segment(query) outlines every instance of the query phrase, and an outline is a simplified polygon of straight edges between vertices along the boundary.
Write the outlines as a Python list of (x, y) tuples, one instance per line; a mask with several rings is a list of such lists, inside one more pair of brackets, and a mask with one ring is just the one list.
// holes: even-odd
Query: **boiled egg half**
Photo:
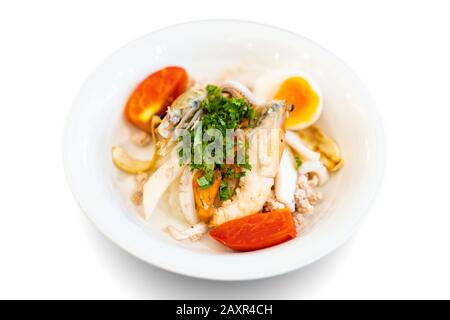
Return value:
[(322, 102), (323, 100), (321, 92), (318, 86), (310, 77), (299, 71), (288, 69), (277, 69), (268, 71), (256, 79), (254, 86), (254, 93), (256, 97), (265, 100), (285, 100), (287, 104), (293, 105), (293, 109), (289, 112), (289, 116), (285, 123), (285, 128), (291, 130), (301, 130), (315, 123), (319, 118), (322, 111)]

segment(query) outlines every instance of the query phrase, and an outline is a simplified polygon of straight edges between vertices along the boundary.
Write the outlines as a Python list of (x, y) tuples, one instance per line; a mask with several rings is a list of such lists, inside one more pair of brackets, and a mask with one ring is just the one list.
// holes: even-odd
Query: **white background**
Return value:
[[(450, 298), (450, 93), (450, 8), (446, 1), (224, 1), (77, 1), (1, 1), (0, 6), (0, 184), (0, 298), (145, 298), (149, 299), (262, 298), (292, 299), (297, 298)], [(364, 81), (376, 100), (384, 121), (388, 145), (387, 172), (378, 199), (362, 226), (350, 241), (334, 253), (307, 268), (285, 275), (261, 281), (226, 283), (198, 280), (172, 274), (147, 265), (117, 248), (98, 232), (78, 208), (66, 184), (61, 161), (61, 139), (64, 120), (76, 92), (88, 75), (105, 57), (124, 44), (150, 31), (179, 22), (212, 18), (233, 18), (267, 23), (291, 30), (314, 40), (346, 61)]]

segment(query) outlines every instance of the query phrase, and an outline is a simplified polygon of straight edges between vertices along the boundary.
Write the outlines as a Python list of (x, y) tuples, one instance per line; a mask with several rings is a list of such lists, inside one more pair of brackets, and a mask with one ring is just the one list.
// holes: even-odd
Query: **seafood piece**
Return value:
[(294, 195), (296, 190), (298, 173), (296, 167), (295, 159), (293, 154), (289, 147), (285, 147), (282, 156), (280, 163), (280, 167), (277, 175), (275, 178), (275, 191), (276, 199), (280, 202), (284, 204), (289, 208), (291, 212), (295, 212), (295, 206)]
[(169, 139), (173, 137), (176, 129), (189, 129), (192, 125), (192, 120), (194, 117), (199, 118), (197, 112), (201, 111), (200, 104), (206, 97), (206, 92), (204, 88), (193, 87), (177, 98), (168, 109), (167, 113), (158, 129), (158, 134), (165, 139)]
[(321, 185), (322, 185), (327, 181), (329, 177), (328, 172), (325, 166), (319, 161), (307, 161), (303, 162), (299, 169), (299, 173), (304, 175), (307, 174), (316, 174), (319, 179), (320, 186)]
[(343, 164), (343, 160), (341, 156), (340, 150), (336, 142), (326, 135), (322, 130), (315, 126), (311, 126), (303, 130), (299, 131), (299, 135), (306, 146), (315, 151), (319, 152), (321, 156), (320, 160), (327, 168), (331, 172), (336, 171), (341, 168)]
[(120, 147), (112, 147), (112, 156), (113, 162), (117, 167), (123, 171), (128, 173), (135, 174), (143, 172), (150, 170), (154, 163), (150, 160), (148, 161), (136, 159), (130, 156), (125, 150)]
[(180, 181), (181, 175), (180, 178), (174, 180), (174, 181), (168, 188), (165, 193), (169, 209), (175, 215), (180, 212), (181, 216), (183, 215), (180, 204), (179, 197)]
[[(270, 157), (268, 157), (269, 163), (262, 165), (258, 162), (252, 164), (252, 168), (240, 180), (234, 196), (229, 200), (223, 202), (222, 206), (214, 209), (214, 214), (210, 224), (212, 226), (217, 226), (227, 221), (252, 214), (261, 211), (268, 198), (270, 197), (274, 183), (274, 179), (277, 173), (281, 155), (275, 156), (274, 151), (270, 149), (261, 151)], [(248, 151), (250, 155), (258, 152), (258, 143), (251, 142), (267, 139), (268, 130), (276, 130), (279, 134), (279, 145), (282, 145), (283, 135), (282, 125), (285, 118), (286, 110), (284, 102), (278, 101), (273, 101), (270, 107), (266, 107), (265, 112), (261, 115), (258, 126), (248, 131), (247, 136), (250, 142)], [(267, 167), (274, 168), (271, 170), (266, 170)]]
[(320, 185), (320, 181), (318, 176), (314, 174), (308, 174), (308, 183), (310, 187), (315, 188), (319, 186)]
[(176, 228), (172, 226), (167, 226), (167, 230), (172, 237), (176, 240), (183, 240), (190, 239), (193, 241), (200, 239), (203, 234), (207, 233), (208, 229), (208, 227), (204, 222), (200, 222), (200, 223), (193, 225), (190, 227), (186, 229), (181, 231)]
[(196, 180), (203, 176), (203, 172), (198, 170), (197, 170), (193, 176), (192, 185), (193, 186), (195, 202), (197, 206), (197, 211), (199, 219), (205, 222), (210, 220), (214, 213), (214, 207), (213, 205), (216, 197), (219, 191), (220, 186), (222, 178), (219, 170), (215, 170), (214, 175), (214, 180), (211, 186), (205, 189), (201, 188)]
[(143, 172), (148, 171), (156, 164), (158, 158), (156, 137), (155, 130), (156, 126), (161, 122), (160, 118), (158, 116), (154, 116), (151, 120), (150, 127), (151, 136), (153, 140), (154, 144), (152, 150), (152, 154), (151, 159), (146, 161), (142, 160), (135, 159), (128, 154), (125, 150), (119, 147), (112, 147), (112, 158), (113, 162), (117, 167), (123, 171), (128, 173), (135, 174)]
[(320, 153), (315, 152), (305, 146), (299, 136), (295, 133), (289, 130), (287, 130), (285, 136), (286, 143), (297, 153), (300, 155), (302, 159), (306, 160), (315, 161), (320, 159)]
[(150, 177), (144, 186), (143, 196), (144, 213), (144, 217), (147, 221), (153, 212), (164, 193), (169, 187), (175, 179), (179, 177), (183, 170), (185, 166), (180, 166), (177, 156), (171, 156), (168, 160), (159, 167)]
[(262, 105), (262, 102), (245, 86), (239, 82), (228, 80), (230, 81), (225, 81), (222, 86), (222, 90), (230, 94), (234, 97), (240, 98), (244, 98), (252, 105), (257, 108)]
[(190, 169), (186, 167), (180, 177), (178, 195), (181, 210), (186, 220), (190, 225), (196, 225), (199, 221), (196, 210), (195, 205), (194, 193), (192, 179), (193, 181), (193, 175)]
[(269, 197), (263, 207), (263, 212), (268, 212), (280, 209), (286, 208), (286, 205), (282, 203), (277, 200), (274, 192), (272, 191), (271, 195)]

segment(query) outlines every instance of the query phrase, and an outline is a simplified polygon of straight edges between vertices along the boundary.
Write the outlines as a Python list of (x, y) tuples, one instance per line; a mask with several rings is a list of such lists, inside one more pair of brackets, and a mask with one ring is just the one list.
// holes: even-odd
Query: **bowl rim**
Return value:
[[(69, 188), (82, 212), (88, 217), (100, 232), (119, 247), (130, 254), (143, 261), (152, 265), (168, 271), (187, 276), (202, 279), (225, 281), (241, 281), (267, 278), (287, 273), (304, 267), (314, 262), (319, 260), (338, 248), (350, 238), (366, 216), (377, 196), (382, 186), (386, 164), (386, 142), (384, 129), (381, 116), (377, 109), (373, 98), (369, 91), (363, 82), (352, 69), (346, 63), (333, 53), (308, 38), (291, 31), (264, 23), (234, 19), (206, 19), (204, 20), (196, 20), (179, 23), (160, 28), (145, 34), (127, 43), (116, 50), (104, 59), (90, 74), (85, 80), (77, 92), (73, 99), (70, 110), (66, 116), (62, 141), (62, 156), (64, 171)], [(374, 171), (373, 180), (373, 189), (371, 194), (366, 199), (365, 205), (361, 210), (358, 220), (348, 229), (347, 233), (333, 245), (317, 254), (303, 264), (292, 265), (282, 270), (267, 270), (263, 273), (256, 272), (252, 274), (247, 274), (240, 276), (223, 274), (201, 274), (168, 265), (155, 260), (149, 259), (141, 255), (135, 250), (125, 245), (116, 239), (94, 220), (83, 206), (81, 202), (82, 195), (75, 193), (75, 182), (70, 172), (70, 161), (68, 157), (70, 128), (69, 124), (76, 110), (76, 103), (77, 98), (89, 81), (108, 60), (123, 49), (135, 43), (160, 32), (185, 26), (210, 23), (236, 23), (244, 25), (249, 25), (258, 26), (271, 29), (277, 32), (287, 33), (311, 44), (319, 48), (331, 56), (344, 67), (355, 80), (360, 83), (361, 87), (364, 91), (365, 95), (370, 102), (368, 108), (372, 118), (371, 122), (376, 129), (374, 134), (377, 141), (377, 166)]]

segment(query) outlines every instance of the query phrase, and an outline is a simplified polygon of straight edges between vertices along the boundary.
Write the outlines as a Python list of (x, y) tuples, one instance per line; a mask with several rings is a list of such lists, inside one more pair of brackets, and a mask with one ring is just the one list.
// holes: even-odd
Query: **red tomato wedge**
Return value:
[(165, 112), (168, 106), (181, 94), (185, 91), (188, 83), (188, 76), (186, 72), (182, 67), (171, 66), (162, 69), (150, 75), (138, 85), (129, 98), (125, 108), (125, 117), (129, 122), (147, 132), (151, 132), (151, 120), (154, 115), (159, 115)]
[(281, 209), (265, 213), (257, 213), (241, 218), (229, 221), (212, 230), (210, 234), (213, 238), (228, 247), (237, 251), (252, 251), (273, 246), (292, 239), (297, 235), (295, 223), (289, 209)]

